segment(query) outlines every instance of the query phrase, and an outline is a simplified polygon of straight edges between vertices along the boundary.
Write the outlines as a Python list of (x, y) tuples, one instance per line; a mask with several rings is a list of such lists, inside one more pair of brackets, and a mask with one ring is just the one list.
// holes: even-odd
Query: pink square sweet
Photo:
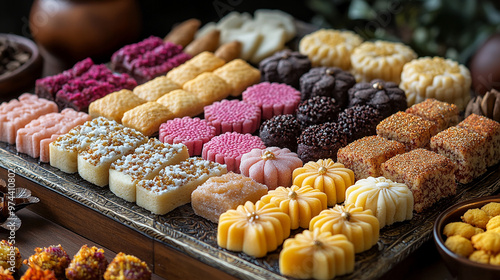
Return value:
[(217, 135), (227, 132), (250, 133), (250, 134), (256, 131), (260, 127), (261, 113), (260, 108), (252, 104), (238, 100), (223, 100), (219, 102), (214, 102), (212, 105), (204, 106), (204, 114), (205, 120), (215, 127)]
[(203, 145), (215, 136), (216, 136), (216, 128), (206, 121), (199, 118), (184, 117), (182, 118), (177, 118), (170, 120), (160, 125), (159, 132), (159, 140), (165, 143), (173, 144), (182, 143), (188, 148), (189, 156), (199, 156), (202, 152)]
[(266, 120), (272, 118), (273, 116), (285, 114), (294, 114), (300, 102), (301, 94), (298, 90), (286, 84), (263, 82), (248, 88), (242, 93), (243, 101), (256, 105), (262, 110), (262, 119)]

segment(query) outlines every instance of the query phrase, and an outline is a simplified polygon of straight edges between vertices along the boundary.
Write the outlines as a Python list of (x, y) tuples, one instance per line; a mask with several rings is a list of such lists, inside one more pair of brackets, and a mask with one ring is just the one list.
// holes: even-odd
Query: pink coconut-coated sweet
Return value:
[(45, 114), (56, 112), (59, 110), (55, 102), (44, 99), (32, 94), (24, 93), (18, 99), (14, 99), (8, 102), (5, 102), (0, 105), (0, 141), (6, 142), (10, 144), (16, 143), (17, 131), (25, 126), (31, 121)]
[(262, 119), (266, 120), (272, 118), (273, 116), (285, 114), (294, 114), (300, 102), (301, 94), (294, 88), (286, 84), (263, 82), (246, 89), (242, 94), (243, 101), (256, 105), (261, 109), (262, 115)]
[(219, 102), (215, 102), (211, 105), (204, 107), (204, 115), (206, 120), (216, 128), (216, 134), (218, 135), (226, 132), (251, 133), (255, 132), (260, 127), (261, 113), (260, 108), (252, 104), (238, 100), (223, 100)]
[(256, 148), (264, 149), (265, 146), (262, 140), (257, 136), (253, 136), (250, 134), (243, 134), (235, 132), (228, 132), (214, 137), (208, 142), (203, 145), (202, 156), (204, 159), (213, 161), (222, 164), (226, 164), (228, 172), (231, 171), (236, 173), (240, 173), (240, 163), (242, 155)]
[(216, 136), (216, 128), (206, 121), (199, 118), (184, 117), (182, 118), (175, 118), (164, 123), (160, 126), (159, 133), (159, 138), (161, 142), (172, 144), (181, 143), (186, 145), (190, 156), (199, 156), (202, 152), (203, 145), (215, 136)]
[(249, 177), (260, 183), (264, 184), (271, 190), (273, 190), (280, 186), (289, 187), (292, 185), (292, 174), (294, 169), (302, 167), (303, 163), (296, 153), (292, 152), (288, 148), (271, 147), (263, 149), (254, 149), (249, 152), (242, 155), (241, 159), (240, 170), (241, 174)]

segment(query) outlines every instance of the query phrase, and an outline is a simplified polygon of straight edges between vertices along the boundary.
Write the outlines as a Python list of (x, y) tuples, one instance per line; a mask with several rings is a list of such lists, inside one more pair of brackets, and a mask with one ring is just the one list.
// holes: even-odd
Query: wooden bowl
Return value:
[(461, 221), (460, 217), (469, 209), (480, 208), (484, 205), (491, 202), (500, 202), (500, 196), (489, 196), (465, 201), (454, 205), (447, 209), (438, 216), (434, 224), (433, 233), (434, 240), (438, 250), (448, 269), (455, 279), (477, 279), (479, 278), (483, 280), (490, 279), (500, 279), (500, 266), (478, 263), (457, 255), (448, 249), (444, 244), (446, 237), (442, 234), (446, 223)]
[(0, 99), (4, 100), (12, 96), (17, 95), (33, 88), (34, 88), (35, 82), (41, 75), (43, 66), (43, 59), (36, 44), (30, 39), (17, 35), (0, 33), (0, 37), (5, 38), (10, 41), (16, 43), (21, 48), (31, 54), (29, 60), (12, 72), (0, 76)]

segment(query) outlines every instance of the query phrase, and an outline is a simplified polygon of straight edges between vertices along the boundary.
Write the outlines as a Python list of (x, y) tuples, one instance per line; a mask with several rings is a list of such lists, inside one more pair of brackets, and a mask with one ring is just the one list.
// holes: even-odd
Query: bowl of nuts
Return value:
[(34, 87), (36, 79), (39, 78), (42, 72), (43, 64), (43, 59), (36, 44), (30, 39), (17, 35), (0, 33), (0, 99), (4, 99), (15, 94), (19, 94)]
[(482, 279), (500, 279), (500, 196), (490, 196), (465, 201), (454, 205), (442, 212), (437, 218), (434, 224), (433, 235), (437, 249), (451, 274), (457, 279), (476, 279), (479, 277)]

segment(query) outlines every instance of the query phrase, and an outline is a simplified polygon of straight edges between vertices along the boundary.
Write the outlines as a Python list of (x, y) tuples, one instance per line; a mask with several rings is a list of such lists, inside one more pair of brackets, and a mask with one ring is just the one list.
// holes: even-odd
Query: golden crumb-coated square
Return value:
[(89, 114), (92, 118), (96, 118), (101, 116), (106, 118), (112, 120), (116, 121), (120, 123), (124, 113), (129, 110), (146, 102), (146, 101), (133, 94), (132, 91), (125, 89), (115, 92), (114, 92), (92, 102), (89, 106)]
[(188, 61), (186, 62), (190, 65), (192, 65), (198, 68), (203, 72), (211, 72), (218, 68), (222, 66), (226, 63), (224, 60), (216, 56), (211, 52), (206, 51), (197, 55)]
[(180, 89), (171, 92), (158, 99), (157, 102), (163, 105), (169, 109), (173, 113), (175, 117), (182, 117), (186, 116), (193, 117), (203, 113), (204, 107), (204, 103), (198, 98), (197, 94)]
[(197, 67), (185, 63), (168, 72), (166, 76), (169, 79), (182, 86), (183, 85), (187, 82), (193, 79), (197, 76), (202, 73)]
[(431, 206), (440, 199), (455, 194), (456, 190), (455, 173), (456, 167), (455, 163), (446, 157), (431, 151), (419, 148), (406, 153), (400, 154), (393, 157), (381, 165), (382, 175), (388, 179), (405, 184), (409, 187), (413, 194), (414, 198), (414, 210), (419, 213)]
[(486, 160), (487, 166), (491, 166), (497, 164), (500, 160), (500, 123), (497, 122), (489, 118), (475, 114), (471, 114), (458, 124), (458, 126), (474, 132), (478, 133), (487, 139), (487, 146), (489, 151)]
[(205, 72), (211, 72), (225, 64), (225, 61), (217, 57), (211, 52), (202, 52), (194, 57), (183, 64), (173, 69), (167, 73), (166, 77), (178, 84), (182, 86), (187, 82), (195, 78), (199, 75)]
[(433, 122), (424, 119), (418, 116), (410, 114), (400, 111), (388, 117), (380, 122), (376, 127), (377, 135), (390, 140), (395, 140), (404, 144), (407, 151), (409, 151), (418, 148), (425, 148), (429, 146), (430, 138), (437, 133), (437, 125)]
[(486, 158), (488, 152), (486, 144), (487, 144), (486, 138), (475, 132), (457, 126), (453, 126), (439, 133), (431, 138), (430, 145), (431, 150), (447, 157), (457, 164), (458, 169), (455, 175), (459, 183), (468, 183), (486, 171), (487, 167), (485, 158)]
[(169, 79), (165, 76), (159, 76), (154, 79), (147, 82), (134, 88), (133, 91), (134, 94), (147, 101), (155, 101), (159, 98), (168, 93), (174, 90), (182, 88), (181, 86)]
[(402, 143), (392, 140), (388, 140), (379, 136), (367, 136), (351, 143), (345, 147), (340, 149), (337, 154), (337, 160), (347, 168), (353, 170), (356, 180), (364, 179), (370, 176), (375, 177), (381, 176), (381, 169), (380, 171), (381, 164), (394, 156), (405, 152), (405, 147)]
[(231, 96), (237, 96), (241, 95), (244, 90), (248, 87), (259, 82), (261, 78), (261, 75), (259, 70), (253, 67), (243, 60), (241, 59), (236, 59), (215, 70), (213, 73), (217, 75), (227, 82), (232, 88)]
[(435, 122), (439, 131), (441, 131), (451, 126), (456, 125), (459, 121), (459, 112), (458, 107), (454, 104), (444, 102), (431, 98), (429, 98), (422, 102), (416, 104), (412, 106), (406, 110), (407, 113), (419, 116), (427, 120)]
[(228, 97), (232, 90), (229, 84), (228, 84), (221, 78), (213, 73), (205, 72), (194, 79), (184, 84), (183, 89), (190, 92), (196, 93), (197, 97), (202, 101), (205, 106)]
[(146, 136), (150, 136), (159, 131), (159, 128), (162, 123), (174, 118), (174, 114), (166, 107), (154, 101), (145, 103), (126, 112), (125, 113), (122, 119), (123, 125), (133, 128), (141, 132)]

